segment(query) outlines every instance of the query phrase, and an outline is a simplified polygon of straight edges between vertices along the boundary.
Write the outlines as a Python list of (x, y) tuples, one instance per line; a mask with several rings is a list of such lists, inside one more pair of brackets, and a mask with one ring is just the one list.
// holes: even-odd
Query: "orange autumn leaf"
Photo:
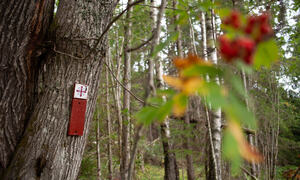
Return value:
[(183, 88), (183, 92), (188, 95), (191, 95), (195, 93), (198, 89), (198, 88), (202, 87), (204, 82), (203, 79), (202, 79), (198, 77), (194, 77), (186, 79), (183, 83), (184, 84)]
[(203, 87), (204, 80), (198, 77), (184, 78), (180, 77), (180, 78), (168, 76), (164, 75), (163, 78), (166, 83), (170, 86), (174, 87), (176, 89), (181, 91), (185, 94), (187, 95), (191, 95), (195, 93), (202, 85)]
[(184, 106), (181, 104), (175, 101), (173, 108), (173, 112), (174, 116), (179, 117), (183, 116), (183, 114), (184, 114), (186, 110), (186, 106)]
[(189, 53), (187, 58), (174, 58), (173, 62), (175, 66), (179, 69), (183, 69), (191, 66), (196, 64), (201, 65), (211, 66), (212, 64), (211, 62), (207, 61), (204, 60), (200, 58), (196, 55), (190, 54)]
[(178, 78), (165, 75), (163, 75), (163, 78), (166, 83), (170, 86), (174, 87), (175, 89), (180, 90), (183, 88), (183, 83), (182, 79)]
[(230, 121), (228, 125), (228, 127), (230, 131), (236, 140), (238, 144), (238, 148), (241, 155), (244, 159), (250, 162), (255, 162), (257, 163), (262, 161), (263, 159), (262, 155), (257, 151), (255, 147), (252, 146), (246, 141), (242, 132), (242, 130), (239, 124), (233, 121)]

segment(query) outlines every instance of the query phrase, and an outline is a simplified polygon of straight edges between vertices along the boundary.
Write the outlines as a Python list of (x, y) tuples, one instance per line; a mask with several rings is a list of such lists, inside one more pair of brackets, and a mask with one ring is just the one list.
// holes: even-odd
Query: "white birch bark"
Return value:
[[(221, 163), (221, 125), (222, 121), (221, 116), (221, 108), (217, 109), (218, 110), (213, 111), (213, 115), (211, 123), (212, 135), (213, 147), (212, 151), (214, 151), (215, 165), (214, 170), (215, 168), (215, 179), (220, 180), (222, 179), (222, 175), (221, 168), (222, 170)], [(215, 33), (214, 28), (213, 28), (215, 23), (214, 16), (214, 12), (215, 11), (211, 10), (210, 15), (211, 16), (207, 18), (206, 28), (207, 26), (207, 34), (209, 57), (213, 62), (214, 64), (218, 64), (217, 51), (215, 41)], [(217, 84), (220, 84), (220, 80), (217, 76), (215, 80)]]

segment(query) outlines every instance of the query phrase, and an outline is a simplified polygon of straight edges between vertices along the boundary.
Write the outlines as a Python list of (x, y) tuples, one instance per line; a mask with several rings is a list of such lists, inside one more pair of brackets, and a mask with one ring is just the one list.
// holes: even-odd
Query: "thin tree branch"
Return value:
[(145, 102), (141, 99), (135, 95), (135, 94), (125, 87), (126, 86), (122, 84), (116, 77), (110, 68), (105, 61), (103, 61), (105, 65), (111, 74), (118, 83), (128, 92), (132, 95), (135, 99), (144, 104)]
[(248, 175), (253, 179), (256, 180), (258, 180), (257, 177), (256, 177), (249, 172), (248, 170), (241, 166), (239, 167)]
[(54, 52), (68, 56), (75, 59), (81, 60), (84, 59), (76, 56), (74, 56), (70, 54), (66, 53), (56, 50), (56, 48), (55, 43), (53, 48)]
[(92, 49), (90, 51), (84, 58), (85, 59), (91, 55), (96, 49), (98, 45), (104, 36), (108, 31), (113, 24), (129, 9), (133, 6), (144, 1), (145, 0), (138, 0), (130, 4), (117, 16), (110, 22), (100, 36), (96, 42), (96, 43)]
[[(106, 27), (99, 37), (100, 38), (92, 39), (90, 40), (95, 40), (96, 42), (93, 48), (91, 48), (88, 54), (84, 57), (77, 57), (70, 54), (69, 54), (56, 50), (55, 45), (53, 49), (56, 53), (58, 53), (63, 54), (71, 57), (76, 59), (83, 60), (84, 60), (90, 56), (97, 48), (97, 47), (104, 36), (108, 31), (113, 24), (130, 8), (135, 5), (144, 1), (145, 0), (138, 0), (128, 5), (120, 14), (113, 18), (113, 19)], [(82, 40), (84, 39), (79, 39)]]
[(154, 37), (154, 32), (151, 37), (149, 39), (137, 46), (132, 48), (129, 48), (125, 51), (130, 52), (135, 51), (141, 48), (145, 45), (149, 43)]
[[(159, 6), (155, 6), (144, 4), (139, 4), (139, 6), (145, 6), (158, 9), (161, 7)], [(165, 9), (176, 10), (183, 10), (181, 9), (171, 7), (165, 7)]]

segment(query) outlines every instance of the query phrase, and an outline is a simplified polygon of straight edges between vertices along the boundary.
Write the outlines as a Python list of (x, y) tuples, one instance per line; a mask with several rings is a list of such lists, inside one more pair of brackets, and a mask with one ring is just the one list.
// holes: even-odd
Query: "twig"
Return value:
[(137, 46), (132, 48), (129, 48), (125, 51), (130, 52), (135, 51), (141, 48), (145, 45), (149, 43), (154, 37), (154, 34), (152, 34), (152, 35), (149, 39)]
[[(97, 47), (104, 36), (108, 31), (113, 24), (130, 8), (135, 5), (144, 1), (145, 0), (137, 0), (137, 1), (130, 4), (117, 16), (114, 18), (113, 19), (106, 27), (99, 37), (100, 38), (95, 39), (91, 39), (91, 40), (95, 40), (96, 42), (93, 48), (91, 48), (89, 52), (86, 56), (82, 58), (83, 57), (78, 57), (71, 55), (70, 54), (58, 51), (55, 49), (55, 45), (53, 50), (57, 53), (63, 54), (71, 57), (76, 59), (83, 60), (84, 60), (90, 56), (97, 48)], [(80, 40), (82, 40), (81, 38)]]
[(135, 5), (144, 1), (145, 0), (138, 0), (130, 4), (117, 16), (110, 22), (100, 36), (96, 42), (95, 46), (91, 49), (89, 53), (83, 58), (85, 59), (91, 55), (91, 53), (93, 53), (96, 49), (98, 45), (104, 36), (110, 28), (114, 23), (115, 22), (130, 8)]
[(249, 172), (248, 170), (241, 166), (239, 167), (248, 175), (253, 179), (256, 180), (258, 180), (257, 177), (256, 177)]
[(81, 60), (84, 59), (76, 56), (74, 56), (70, 54), (66, 53), (56, 50), (56, 48), (55, 43), (53, 48), (54, 52), (68, 56), (75, 59)]
[(105, 61), (103, 61), (105, 65), (111, 74), (118, 83), (128, 92), (132, 95), (135, 99), (144, 104), (145, 102), (141, 99), (135, 95), (135, 94), (125, 87), (126, 86), (122, 84), (116, 77), (110, 68)]
[[(139, 4), (139, 6), (145, 6), (158, 9), (161, 7), (159, 6), (155, 6), (144, 4)], [(183, 10), (181, 9), (171, 7), (165, 7), (165, 9), (176, 10)]]

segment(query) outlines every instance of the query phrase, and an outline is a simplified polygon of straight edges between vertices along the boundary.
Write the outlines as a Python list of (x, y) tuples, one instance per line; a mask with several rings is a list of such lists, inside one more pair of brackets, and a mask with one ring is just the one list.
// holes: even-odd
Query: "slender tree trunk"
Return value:
[[(113, 1), (98, 2), (74, 1), (70, 1), (60, 0), (53, 29), (55, 30), (50, 38), (55, 37), (51, 39), (54, 44), (53, 51), (48, 49), (47, 54), (42, 56), (40, 68), (32, 65), (28, 68), (34, 58), (27, 53), (23, 54), (7, 49), (8, 52), (19, 56), (14, 60), (8, 56), (4, 56), (11, 64), (7, 64), (9, 69), (13, 67), (18, 68), (17, 74), (27, 78), (15, 84), (24, 87), (29, 87), (34, 81), (39, 88), (35, 95), (37, 102), (30, 113), (27, 114), (28, 119), (26, 129), (22, 135), (17, 147), (14, 151), (13, 156), (10, 163), (6, 163), (6, 167), (3, 179), (76, 179), (78, 174), (87, 137), (90, 122), (92, 118), (97, 97), (96, 95), (99, 85), (100, 70), (101, 60), (105, 57), (106, 40), (106, 35), (101, 41), (98, 47), (100, 49), (97, 53), (90, 53), (90, 49), (95, 43), (88, 41), (80, 43), (73, 38), (78, 38), (95, 37), (102, 32), (109, 22), (114, 8)], [(70, 113), (70, 106), (75, 82), (89, 85), (89, 97), (87, 105), (84, 135), (80, 137), (76, 136), (67, 136)], [(35, 10), (29, 14), (36, 14), (34, 28), (39, 28), (43, 30), (50, 29), (43, 24), (50, 12), (48, 5), (52, 11), (53, 1), (32, 1), (22, 2), (12, 1), (11, 6), (20, 5), (21, 11), (17, 12), (26, 12), (32, 8)], [(24, 27), (18, 27), (21, 31), (32, 28), (31, 17), (26, 24), (27, 19), (24, 14), (19, 16), (12, 16), (18, 19), (5, 18), (6, 28), (13, 22), (20, 22)], [(16, 92), (10, 99), (7, 93), (5, 99), (14, 100), (14, 103), (7, 102), (12, 107), (24, 101), (23, 99), (17, 100), (19, 95)], [(38, 79), (30, 79), (29, 76), (31, 67), (40, 73)], [(23, 87), (22, 96), (33, 98), (30, 88), (25, 90)], [(18, 40), (19, 34), (15, 40), (15, 50), (24, 45)], [(82, 57), (88, 54), (92, 55), (84, 60), (82, 60), (73, 56)], [(7, 7), (8, 2), (1, 2), (0, 8)], [(6, 81), (10, 82), (10, 78), (1, 75), (1, 79)], [(8, 30), (0, 31), (4, 34), (10, 34), (14, 31)], [(18, 110), (6, 110), (6, 111), (20, 114)], [(23, 107), (27, 111), (30, 106), (25, 103)], [(12, 120), (7, 121), (2, 119), (1, 121), (8, 123)], [(19, 91), (18, 87), (14, 87), (16, 91)], [(37, 51), (32, 50), (31, 55)], [(24, 41), (25, 46), (29, 44)], [(29, 34), (29, 30), (24, 32)], [(25, 37), (29, 38), (27, 34)]]
[[(106, 69), (106, 104), (107, 122), (107, 128), (108, 142), (107, 146), (108, 164), (108, 174), (109, 172), (108, 179), (111, 180), (112, 180), (112, 173), (113, 175), (112, 168), (112, 154), (111, 143), (111, 117), (110, 113), (109, 96), (110, 95), (109, 88), (109, 80), (108, 69)], [(110, 60), (111, 58), (110, 52), (111, 54), (110, 49), (108, 49), (107, 62), (108, 65)]]
[[(208, 132), (209, 146), (206, 147), (206, 152), (209, 153), (208, 157), (205, 159), (207, 159), (205, 165), (206, 179), (215, 179), (214, 177), (216, 173), (217, 169), (213, 167), (216, 167), (217, 162), (214, 149), (213, 136), (211, 122), (212, 124), (211, 120), (209, 108), (209, 104), (206, 104), (205, 107), (205, 113), (207, 124)], [(207, 61), (210, 50), (208, 49), (207, 36), (207, 31), (212, 29), (209, 29), (211, 23), (208, 17), (206, 20), (206, 16), (204, 12), (201, 12), (201, 22), (202, 42), (202, 54), (205, 61)], [(207, 76), (206, 75), (206, 80), (209, 81), (209, 77)]]
[[(121, 179), (126, 180), (127, 180), (128, 176), (128, 172), (129, 154), (130, 156), (129, 149), (130, 145), (129, 144), (130, 122), (130, 95), (128, 91), (124, 90), (123, 93), (123, 108), (124, 114), (122, 120), (123, 120), (122, 125), (122, 153), (120, 169), (121, 175)], [(131, 90), (131, 56), (130, 52), (125, 51), (130, 47), (131, 28), (132, 24), (130, 18), (131, 18), (132, 8), (129, 8), (126, 15), (126, 24), (124, 30), (125, 31), (124, 38), (124, 83), (125, 87), (129, 90)], [(132, 0), (128, 0), (128, 5), (132, 3)]]
[(100, 143), (100, 114), (97, 109), (96, 112), (97, 113), (96, 120), (96, 145), (97, 149), (96, 147), (97, 159), (97, 180), (101, 180), (101, 158)]
[[(123, 47), (124, 39), (123, 37), (122, 40), (121, 46), (119, 44), (119, 40), (116, 41), (116, 70), (113, 71), (116, 73), (116, 80), (111, 76), (111, 83), (114, 84), (114, 88), (112, 88), (113, 93), (114, 103), (116, 107), (115, 110), (116, 110), (118, 125), (118, 139), (119, 159), (121, 162), (122, 146), (122, 142), (121, 144), (122, 138), (122, 116), (121, 109), (122, 111), (121, 102), (121, 89), (119, 84), (117, 81), (120, 81), (121, 60), (122, 48), (119, 47), (122, 47)], [(110, 59), (109, 59), (108, 64), (109, 68), (110, 66), (112, 70), (113, 68), (114, 70), (112, 60)], [(118, 30), (116, 33), (116, 39), (118, 39)]]
[[(179, 19), (179, 14), (176, 14), (174, 17), (174, 24), (175, 22), (176, 24), (175, 28), (175, 32), (178, 32), (178, 37), (176, 43), (177, 50), (177, 54), (179, 57), (183, 57), (182, 39), (182, 35), (179, 23), (176, 23)], [(178, 0), (173, 0), (173, 7), (175, 10), (178, 4)]]
[[(192, 155), (190, 154), (186, 154), (187, 168), (186, 166), (187, 170), (187, 174), (188, 180), (195, 180), (194, 170), (193, 163)], [(185, 130), (189, 130), (190, 128), (190, 113), (193, 113), (189, 111), (190, 106), (189, 106), (184, 118), (185, 120), (185, 128), (186, 126)], [(191, 150), (190, 145), (190, 138), (189, 136), (191, 135), (186, 135), (185, 138), (185, 149), (187, 150)]]
[[(193, 180), (195, 179), (193, 163), (192, 155), (191, 154), (187, 154), (186, 156), (187, 166), (186, 168), (187, 172), (188, 180)], [(179, 25), (178, 23), (175, 27), (175, 31), (179, 33), (179, 35), (177, 41), (176, 40), (177, 53), (179, 57), (183, 57), (182, 46), (181, 34), (181, 30)], [(185, 122), (185, 130), (188, 130), (190, 127), (190, 113), (193, 113), (188, 109), (192, 107), (190, 106), (188, 106), (187, 111), (184, 118)], [(189, 135), (185, 136), (184, 137), (185, 141), (184, 144), (184, 148), (188, 150), (190, 150), (190, 139)], [(177, 4), (177, 0), (174, 0), (173, 3), (173, 8), (175, 9)], [(176, 22), (177, 21), (179, 17), (177, 14), (174, 18)], [(192, 102), (190, 101), (189, 101), (190, 103)], [(196, 49), (195, 47), (194, 49)], [(191, 25), (192, 27), (192, 24)]]
[(195, 54), (197, 54), (196, 44), (195, 41), (195, 37), (193, 24), (191, 18), (188, 18), (189, 22), (190, 28), (189, 30), (191, 39), (190, 43), (190, 47), (189, 49), (190, 53)]
[[(211, 154), (214, 154), (215, 163), (210, 163), (214, 165), (213, 169), (215, 174), (214, 175), (213, 179), (221, 180), (222, 179), (221, 168), (222, 170), (221, 163), (221, 121), (222, 123), (221, 114), (221, 109), (219, 108), (213, 112), (212, 122), (211, 125), (212, 131), (213, 149), (210, 151), (215, 151)], [(208, 45), (209, 57), (216, 65), (217, 63), (217, 52), (215, 42), (216, 38), (215, 40), (214, 23), (215, 23), (214, 18), (214, 13), (212, 9), (210, 13), (210, 14), (207, 18), (206, 24), (207, 30), (207, 37), (208, 41), (207, 43)], [(214, 80), (220, 85), (220, 81), (218, 77)]]

